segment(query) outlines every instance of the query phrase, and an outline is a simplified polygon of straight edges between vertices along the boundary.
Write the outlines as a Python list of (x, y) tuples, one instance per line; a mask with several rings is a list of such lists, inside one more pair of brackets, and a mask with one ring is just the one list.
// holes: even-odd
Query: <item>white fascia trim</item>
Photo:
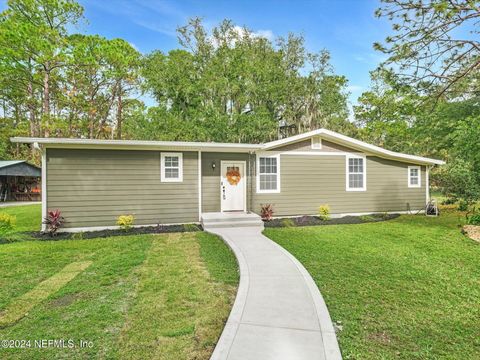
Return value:
[[(115, 225), (112, 226), (102, 226), (82, 227), (62, 228), (57, 231), (59, 233), (68, 233), (87, 232), (107, 230), (118, 230), (122, 227)], [(190, 222), (188, 223), (173, 223), (159, 224), (162, 226), (171, 226), (178, 225), (193, 224), (200, 225), (200, 222)], [(159, 225), (158, 222), (154, 224), (136, 225), (131, 226), (134, 228), (151, 227), (155, 227)]]
[(201, 221), (202, 205), (202, 152), (198, 150), (198, 213), (199, 221)]
[(444, 165), (445, 161), (412, 155), (390, 151), (382, 148), (332, 131), (325, 129), (318, 129), (306, 133), (279, 140), (274, 141), (264, 144), (263, 150), (271, 149), (283, 145), (296, 142), (313, 136), (323, 136), (321, 137), (327, 140), (330, 138), (336, 140), (340, 140), (343, 144), (358, 148), (358, 150), (370, 152), (377, 155), (381, 155), (398, 160), (409, 161), (416, 163), (438, 165)]
[[(163, 152), (161, 152), (161, 182), (183, 182), (183, 153)], [(179, 171), (178, 178), (166, 178), (165, 175), (165, 157), (167, 156), (178, 157), (178, 169)]]
[[(345, 158), (346, 182), (346, 191), (349, 192), (365, 192), (367, 189), (367, 160), (365, 155), (347, 155)], [(363, 187), (361, 188), (350, 188), (349, 183), (349, 159), (363, 159)]]
[[(256, 192), (257, 194), (280, 193), (281, 189), (280, 178), (281, 171), (280, 166), (280, 154), (257, 153), (256, 156)], [(277, 160), (277, 189), (273, 190), (260, 190), (260, 163), (259, 159), (262, 157), (267, 157), (276, 158)]]
[(14, 137), (9, 140), (14, 143), (36, 143), (49, 146), (50, 147), (65, 148), (112, 149), (124, 149), (122, 148), (145, 150), (143, 149), (160, 150), (164, 149), (177, 150), (186, 150), (195, 151), (199, 150), (216, 152), (217, 151), (247, 152), (261, 149), (263, 145), (259, 144), (227, 143), (201, 142), (160, 141), (123, 140), (110, 140), (88, 139), (62, 138), (41, 138), (19, 137)]
[[(408, 166), (407, 169), (408, 173), (407, 174), (408, 187), (411, 188), (420, 188), (421, 186), (421, 166)], [(411, 177), (410, 170), (412, 169), (418, 169), (418, 184), (411, 184)]]

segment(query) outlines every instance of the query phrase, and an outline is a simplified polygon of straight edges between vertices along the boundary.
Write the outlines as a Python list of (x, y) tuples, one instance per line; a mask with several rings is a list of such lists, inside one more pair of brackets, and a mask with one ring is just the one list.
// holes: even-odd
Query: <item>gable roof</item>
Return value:
[(444, 161), (435, 159), (406, 154), (392, 151), (322, 128), (305, 133), (274, 141), (262, 144), (223, 143), (207, 142), (154, 141), (126, 140), (109, 140), (87, 139), (59, 138), (37, 138), (19, 137), (11, 138), (11, 142), (24, 143), (34, 143), (57, 148), (73, 148), (106, 149), (169, 150), (199, 151), (226, 152), (251, 152), (273, 150), (278, 147), (304, 140), (316, 136), (321, 136), (321, 138), (343, 145), (356, 150), (364, 152), (368, 155), (373, 155), (385, 158), (407, 162), (429, 165), (444, 165)]
[(0, 168), (4, 168), (13, 165), (25, 162), (24, 160), (7, 160), (9, 161), (4, 160), (0, 160)]
[(41, 177), (41, 169), (38, 167), (27, 162), (23, 160), (1, 161), (0, 159), (0, 176), (18, 176), (37, 177)]
[(401, 153), (388, 150), (344, 135), (339, 133), (322, 128), (305, 133), (270, 142), (264, 144), (263, 149), (266, 150), (272, 150), (281, 146), (282, 146), (300, 141), (316, 136), (321, 136), (322, 139), (329, 140), (335, 143), (349, 147), (366, 153), (370, 155), (375, 155), (396, 160), (407, 161), (424, 164), (439, 165), (445, 164), (444, 161), (435, 159)]

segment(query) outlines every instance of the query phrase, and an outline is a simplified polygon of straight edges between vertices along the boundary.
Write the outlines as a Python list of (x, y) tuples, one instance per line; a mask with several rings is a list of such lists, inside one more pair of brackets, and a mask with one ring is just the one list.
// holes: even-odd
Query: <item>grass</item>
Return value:
[[(176, 234), (121, 236), (100, 239), (53, 241), (25, 241), (0, 245), (0, 313), (20, 306), (22, 316), (9, 322), (8, 326), (0, 329), (0, 339), (23, 339), (32, 341), (42, 339), (72, 339), (77, 346), (80, 340), (92, 341), (93, 347), (65, 349), (52, 347), (41, 349), (0, 349), (0, 359), (84, 358), (169, 359), (208, 359), (220, 334), (233, 302), (238, 278), (238, 271), (234, 256), (223, 242), (215, 236), (199, 232)], [(91, 264), (73, 277), (65, 278), (72, 263)], [(18, 216), (17, 223), (22, 231), (32, 231), (39, 222), (27, 221)], [(18, 214), (36, 215), (32, 205), (26, 209), (8, 208)], [(27, 297), (32, 299), (31, 309), (24, 308), (21, 300)]]
[(344, 359), (480, 359), (480, 246), (461, 234), (458, 226), (463, 220), (463, 215), (452, 212), (442, 212), (440, 219), (421, 216), (404, 216), (392, 221), (368, 224), (266, 229), (265, 234), (288, 250), (302, 262), (315, 280), (325, 299), (333, 320), (344, 328), (337, 334)]
[(33, 205), (18, 206), (4, 207), (0, 208), (0, 213), (6, 213), (12, 215), (16, 217), (16, 222), (15, 229), (13, 234), (9, 234), (7, 238), (9, 241), (32, 240), (32, 237), (26, 233), (40, 230), (42, 221), (41, 216), (41, 204), (35, 204)]

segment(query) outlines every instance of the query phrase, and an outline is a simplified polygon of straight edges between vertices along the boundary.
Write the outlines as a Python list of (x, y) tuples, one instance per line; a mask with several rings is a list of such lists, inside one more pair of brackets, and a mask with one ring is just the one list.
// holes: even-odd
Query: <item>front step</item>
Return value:
[(263, 222), (260, 217), (256, 214), (252, 213), (203, 213), (201, 219), (202, 226), (205, 230), (217, 228), (238, 227), (261, 227), (263, 230)]

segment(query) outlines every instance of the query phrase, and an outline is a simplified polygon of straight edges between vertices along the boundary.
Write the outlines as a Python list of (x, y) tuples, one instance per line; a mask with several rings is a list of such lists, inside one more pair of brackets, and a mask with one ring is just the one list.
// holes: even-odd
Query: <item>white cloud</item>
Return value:
[(176, 37), (176, 29), (171, 29), (167, 27), (162, 26), (156, 23), (150, 22), (147, 21), (134, 19), (133, 22), (138, 25), (152, 31), (160, 33), (166, 35), (174, 37)]
[(349, 93), (350, 92), (354, 93), (359, 92), (364, 90), (364, 87), (359, 85), (349, 85), (349, 87), (348, 85), (346, 89)]

